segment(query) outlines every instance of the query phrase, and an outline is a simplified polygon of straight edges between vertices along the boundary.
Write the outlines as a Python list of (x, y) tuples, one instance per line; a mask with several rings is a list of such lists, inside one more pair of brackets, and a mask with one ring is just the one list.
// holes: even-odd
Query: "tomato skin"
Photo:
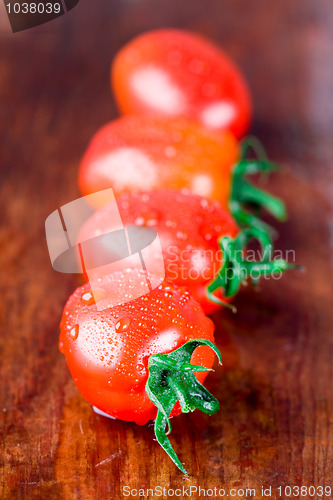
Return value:
[[(175, 189), (187, 188), (196, 194), (216, 199), (227, 209), (231, 186), (231, 169), (239, 158), (239, 145), (230, 132), (219, 133), (206, 130), (201, 126), (184, 119), (168, 120), (143, 116), (124, 116), (105, 125), (93, 137), (81, 161), (78, 180), (80, 189), (83, 195), (89, 194), (112, 187), (116, 197), (125, 192), (170, 188)], [(103, 206), (105, 200), (101, 194), (97, 207)]]
[[(122, 420), (133, 421), (141, 425), (156, 417), (157, 409), (148, 397), (145, 388), (148, 376), (148, 360), (150, 355), (168, 353), (178, 348), (189, 340), (203, 338), (214, 342), (214, 326), (211, 320), (205, 316), (201, 308), (190, 296), (187, 292), (166, 281), (150, 293), (125, 304), (98, 311), (95, 303), (88, 304), (81, 299), (91, 290), (89, 282), (78, 288), (69, 299), (65, 306), (60, 326), (59, 348), (65, 355), (69, 369), (80, 392), (92, 405), (112, 416)], [(106, 293), (106, 306), (108, 293), (116, 294), (119, 286), (130, 278), (130, 282), (135, 288), (146, 275), (141, 271), (134, 269), (105, 276), (97, 284), (98, 288)], [(208, 347), (200, 346), (194, 352), (190, 362), (211, 368), (214, 361), (214, 354)], [(205, 379), (207, 372), (197, 372), (196, 376), (201, 383)], [(180, 407), (176, 405), (171, 415), (175, 416), (180, 413)]]
[[(152, 227), (156, 229), (160, 239), (164, 260), (166, 277), (179, 286), (185, 286), (207, 314), (219, 309), (219, 305), (211, 301), (207, 295), (207, 285), (216, 275), (224, 263), (218, 243), (219, 238), (226, 236), (234, 237), (238, 234), (239, 229), (229, 213), (222, 209), (218, 202), (194, 195), (187, 191), (165, 190), (157, 190), (139, 193), (126, 193), (117, 199), (118, 208), (124, 225), (136, 225)], [(79, 237), (82, 241), (113, 230), (107, 213), (114, 208), (109, 204), (98, 211), (86, 222), (81, 231)], [(159, 263), (153, 251), (149, 253), (146, 248), (146, 259), (153, 273), (158, 271)]]
[(202, 123), (205, 127), (217, 130), (229, 130), (238, 138), (244, 136), (249, 128), (252, 112), (251, 99), (247, 84), (238, 67), (220, 48), (205, 38), (186, 31), (171, 29), (163, 29), (145, 33), (132, 40), (119, 51), (113, 62), (111, 70), (111, 84), (121, 113), (156, 114), (167, 117), (184, 116)]

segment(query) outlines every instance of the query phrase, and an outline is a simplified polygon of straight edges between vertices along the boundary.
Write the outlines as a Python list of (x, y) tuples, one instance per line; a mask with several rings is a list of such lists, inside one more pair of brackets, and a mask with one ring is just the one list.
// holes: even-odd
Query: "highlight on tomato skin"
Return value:
[[(117, 199), (117, 203), (120, 215), (125, 226), (130, 225), (147, 226), (156, 229), (161, 243), (164, 261), (166, 277), (176, 284), (187, 288), (195, 300), (199, 303), (207, 315), (217, 310), (222, 306), (212, 301), (207, 294), (208, 283), (213, 279), (221, 268), (223, 263), (223, 256), (218, 243), (219, 239), (226, 236), (234, 237), (239, 233), (239, 229), (232, 217), (227, 211), (223, 210), (219, 203), (191, 193), (187, 190), (158, 190), (154, 191), (125, 193)], [(80, 241), (86, 240), (113, 230), (110, 214), (111, 206), (107, 205), (95, 213), (82, 227), (79, 237)], [(159, 256), (147, 248), (145, 256), (152, 273), (156, 269), (156, 275), (160, 265)], [(222, 291), (218, 291), (219, 298), (225, 302), (231, 301), (224, 296)], [(87, 262), (88, 266), (92, 264)]]
[[(195, 194), (218, 200), (227, 210), (232, 180), (232, 167), (237, 163), (240, 153), (239, 145), (231, 133), (211, 131), (200, 125), (183, 118), (169, 119), (146, 116), (127, 115), (108, 123), (96, 132), (86, 150), (80, 164), (78, 179), (80, 189), (83, 195), (94, 193), (111, 187), (117, 197), (126, 192), (159, 189), (178, 189), (187, 188)], [(96, 209), (106, 204), (102, 192)]]
[[(214, 342), (214, 324), (204, 313), (188, 292), (166, 281), (148, 294), (127, 303), (110, 308), (107, 307), (107, 293), (115, 294), (119, 286), (130, 283), (132, 287), (138, 286), (147, 275), (141, 270), (134, 269), (105, 276), (95, 285), (105, 292), (106, 307), (102, 310), (97, 310), (96, 304), (91, 298), (91, 285), (88, 283), (76, 289), (65, 305), (60, 327), (59, 348), (64, 355), (73, 378), (81, 394), (93, 406), (113, 417), (142, 425), (157, 417), (157, 408), (149, 398), (145, 389), (148, 377), (148, 361), (150, 356), (173, 352), (187, 342), (198, 338)], [(204, 366), (209, 369), (213, 366), (215, 353), (208, 347), (202, 346), (196, 348), (191, 358), (191, 364)], [(195, 373), (196, 378), (202, 383), (207, 375), (208, 371), (200, 371)], [(170, 415), (175, 416), (181, 412), (180, 407), (178, 403)]]
[(238, 138), (243, 137), (249, 129), (252, 112), (252, 104), (248, 86), (239, 68), (223, 50), (208, 39), (190, 32), (174, 29), (161, 29), (144, 33), (130, 41), (118, 52), (111, 66), (111, 84), (120, 111), (125, 114), (156, 114), (166, 117), (184, 116), (197, 121), (208, 128), (222, 131), (229, 130)]

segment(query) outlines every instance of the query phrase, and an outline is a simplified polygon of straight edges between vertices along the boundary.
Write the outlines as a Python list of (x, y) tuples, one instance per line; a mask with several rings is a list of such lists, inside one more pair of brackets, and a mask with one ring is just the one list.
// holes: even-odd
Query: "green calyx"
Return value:
[[(223, 265), (216, 277), (207, 285), (207, 294), (210, 300), (221, 305), (229, 307), (236, 313), (236, 308), (216, 297), (215, 293), (218, 289), (223, 291), (223, 296), (227, 298), (235, 295), (238, 291), (241, 285), (245, 283), (249, 277), (253, 284), (257, 284), (261, 276), (267, 277), (279, 274), (285, 270), (299, 268), (299, 266), (289, 263), (283, 259), (277, 259), (273, 260), (272, 255), (273, 249), (272, 240), (267, 232), (259, 228), (251, 227), (241, 231), (238, 236), (234, 239), (230, 237), (224, 237), (218, 241), (223, 254)], [(260, 245), (260, 260), (252, 260), (246, 258), (246, 247), (251, 240), (257, 240)]]
[(187, 473), (177, 456), (167, 436), (171, 431), (170, 414), (177, 401), (179, 401), (182, 412), (187, 413), (198, 409), (207, 414), (212, 414), (219, 410), (219, 403), (216, 398), (211, 395), (197, 379), (193, 373), (197, 371), (211, 371), (210, 369), (202, 366), (194, 365), (190, 364), (191, 357), (195, 349), (199, 346), (208, 346), (215, 352), (221, 364), (221, 354), (215, 345), (210, 341), (203, 339), (198, 339), (187, 342), (179, 348), (168, 354), (159, 354), (150, 356), (148, 364), (149, 371), (149, 375), (146, 386), (146, 391), (150, 399), (158, 409), (154, 428), (156, 437), (158, 442), (180, 470), (185, 474)]
[[(248, 208), (252, 206), (255, 212), (265, 209), (278, 220), (282, 221), (287, 218), (287, 213), (283, 201), (252, 185), (246, 177), (248, 175), (262, 173), (268, 173), (276, 169), (276, 165), (268, 160), (265, 150), (259, 141), (253, 137), (248, 137), (241, 142), (241, 156), (239, 161), (235, 166), (233, 172), (233, 179), (229, 204), (230, 211), (238, 224), (241, 228), (252, 227), (265, 231), (269, 234), (274, 235), (275, 231), (272, 227), (265, 223)], [(251, 150), (255, 153), (256, 158), (248, 158), (248, 155)]]

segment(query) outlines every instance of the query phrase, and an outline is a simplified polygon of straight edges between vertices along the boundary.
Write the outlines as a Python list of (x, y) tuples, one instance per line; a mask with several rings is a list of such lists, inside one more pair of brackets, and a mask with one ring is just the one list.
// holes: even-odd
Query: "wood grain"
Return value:
[[(1, 54), (0, 63), (1, 211), (0, 216), (1, 312), (1, 456), (0, 497), (4, 499), (123, 499), (123, 487), (140, 488), (198, 486), (205, 488), (256, 488), (256, 498), (261, 498), (261, 486), (308, 485), (333, 485), (333, 397), (331, 387), (333, 375), (332, 203), (333, 127), (333, 12), (330, 0), (282, 0), (278, 2), (235, 0), (101, 0), (94, 2), (83, 1), (66, 16), (38, 28), (13, 35), (4, 29), (0, 34)], [(57, 346), (58, 326), (63, 305), (79, 281), (74, 276), (56, 274), (50, 266), (44, 234), (44, 220), (57, 207), (77, 197), (76, 176), (79, 160), (93, 131), (117, 114), (109, 89), (109, 63), (118, 48), (137, 33), (160, 26), (184, 27), (206, 34), (219, 43), (240, 63), (252, 88), (256, 109), (253, 131), (266, 144), (271, 156), (281, 162), (282, 171), (270, 179), (270, 188), (285, 197), (291, 217), (280, 229), (279, 249), (286, 251), (295, 248), (296, 260), (307, 268), (305, 273), (293, 272), (278, 281), (265, 281), (258, 293), (244, 289), (237, 299), (238, 315), (223, 311), (214, 315), (217, 342), (223, 353), (224, 365), (208, 378), (208, 387), (221, 401), (221, 411), (210, 418), (197, 412), (177, 419), (170, 439), (192, 475), (185, 480), (153, 439), (153, 429), (97, 417), (77, 391)]]

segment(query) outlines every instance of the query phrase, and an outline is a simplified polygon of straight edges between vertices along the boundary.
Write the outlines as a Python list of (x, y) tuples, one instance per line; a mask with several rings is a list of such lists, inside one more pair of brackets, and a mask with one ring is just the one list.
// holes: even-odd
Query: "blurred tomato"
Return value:
[(185, 31), (166, 29), (148, 32), (132, 40), (119, 51), (113, 63), (111, 74), (112, 86), (121, 113), (156, 114), (166, 117), (184, 116), (202, 123), (205, 127), (221, 131), (230, 130), (238, 138), (243, 137), (249, 128), (251, 117), (251, 99), (247, 85), (240, 71), (233, 61), (217, 46), (204, 38)]
[[(230, 195), (232, 178), (230, 169), (238, 160), (240, 152), (238, 144), (231, 133), (210, 131), (199, 125), (184, 119), (176, 119), (170, 120), (133, 115), (122, 117), (105, 125), (94, 135), (81, 161), (78, 180), (81, 193), (85, 195), (112, 187), (116, 197), (125, 192), (153, 190), (167, 188), (176, 189), (187, 188), (195, 194), (218, 200), (223, 207), (228, 210), (228, 200)], [(101, 193), (97, 206), (102, 207), (106, 201)]]

